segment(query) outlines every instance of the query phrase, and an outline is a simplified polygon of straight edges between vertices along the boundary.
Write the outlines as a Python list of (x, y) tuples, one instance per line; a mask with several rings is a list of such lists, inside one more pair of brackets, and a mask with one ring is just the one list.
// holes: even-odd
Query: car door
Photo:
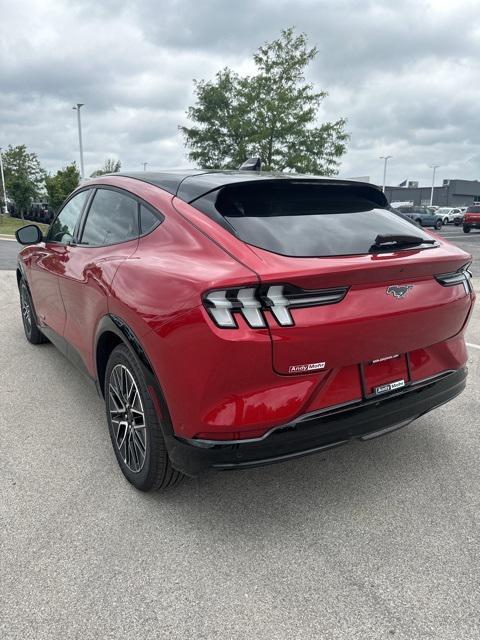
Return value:
[(95, 374), (93, 349), (96, 329), (101, 318), (108, 313), (108, 299), (111, 283), (120, 264), (134, 253), (138, 244), (138, 201), (130, 193), (111, 187), (98, 187), (95, 192), (83, 217), (78, 242), (66, 248), (67, 256), (64, 270), (60, 278), (60, 288), (66, 312), (66, 319), (64, 336), (69, 346), (69, 355), (74, 360), (80, 358), (90, 374)]
[(76, 230), (90, 193), (88, 189), (77, 193), (67, 201), (51, 225), (47, 234), (45, 242), (38, 245), (30, 255), (27, 265), (30, 288), (37, 315), (41, 324), (46, 326), (60, 336), (63, 336), (65, 325), (66, 315), (59, 284), (59, 278), (65, 271), (70, 244), (74, 241)]

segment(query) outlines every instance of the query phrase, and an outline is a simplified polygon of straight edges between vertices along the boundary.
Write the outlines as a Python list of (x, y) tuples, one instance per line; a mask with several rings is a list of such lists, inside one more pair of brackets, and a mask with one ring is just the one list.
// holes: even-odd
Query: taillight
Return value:
[(447, 287), (462, 284), (467, 294), (473, 293), (473, 288), (471, 282), (472, 274), (469, 268), (471, 263), (466, 264), (462, 268), (455, 272), (448, 273), (435, 276), (437, 281), (443, 286)]
[(290, 310), (295, 308), (316, 306), (339, 303), (345, 296), (349, 287), (342, 287), (333, 289), (311, 290), (304, 290), (292, 285), (273, 284), (275, 285), (266, 285), (223, 289), (210, 291), (203, 296), (203, 304), (217, 326), (224, 328), (237, 328), (236, 314), (241, 314), (249, 326), (253, 328), (261, 328), (267, 326), (264, 314), (267, 310), (271, 312), (278, 324), (282, 326), (293, 326), (294, 322)]

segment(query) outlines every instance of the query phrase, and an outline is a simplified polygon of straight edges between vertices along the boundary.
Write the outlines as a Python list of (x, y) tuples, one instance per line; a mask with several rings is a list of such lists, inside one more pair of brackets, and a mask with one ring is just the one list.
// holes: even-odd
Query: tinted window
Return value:
[(471, 206), (467, 208), (467, 212), (470, 213), (480, 213), (480, 205), (478, 206)]
[[(305, 257), (362, 254), (368, 253), (376, 239), (377, 235), (402, 234), (412, 234), (412, 224), (379, 205), (381, 194), (377, 195), (374, 189), (359, 188), (348, 186), (328, 186), (296, 183), (254, 183), (225, 187), (192, 203), (196, 207), (236, 234), (242, 240), (252, 245), (283, 255)], [(415, 235), (427, 239), (431, 238), (420, 229), (415, 229)]]
[(63, 243), (68, 243), (73, 239), (75, 227), (82, 211), (90, 191), (86, 190), (81, 192), (68, 201), (52, 224), (48, 234), (48, 240)]
[(145, 234), (152, 230), (156, 226), (160, 223), (159, 218), (149, 209), (143, 205), (140, 205), (140, 233)]
[(95, 195), (88, 214), (83, 231), (81, 243), (96, 246), (108, 245), (123, 242), (137, 237), (138, 233), (137, 229), (138, 207), (136, 200), (117, 191), (106, 189), (98, 189)]

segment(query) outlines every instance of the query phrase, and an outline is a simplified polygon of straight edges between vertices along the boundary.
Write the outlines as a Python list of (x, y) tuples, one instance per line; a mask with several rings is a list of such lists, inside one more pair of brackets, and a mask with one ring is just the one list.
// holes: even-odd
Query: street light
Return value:
[(3, 163), (2, 153), (2, 148), (0, 148), (0, 170), (2, 182), (3, 189), (4, 209), (2, 212), (0, 209), (0, 213), (4, 213), (7, 214), (8, 212), (6, 193), (6, 192)]
[(84, 103), (78, 103), (74, 106), (72, 108), (77, 111), (78, 133), (79, 140), (80, 162), (80, 168), (81, 178), (84, 179), (84, 168), (83, 147), (81, 125), (80, 107), (84, 106)]
[(429, 167), (433, 169), (432, 183), (431, 190), (430, 202), (430, 206), (432, 206), (433, 202), (434, 189), (435, 179), (436, 169), (440, 167), (440, 165), (432, 165)]
[(141, 163), (143, 164), (143, 171), (146, 171), (147, 164), (149, 163), (146, 162)]
[(383, 193), (385, 193), (386, 180), (387, 164), (388, 160), (393, 157), (389, 155), (387, 156), (383, 156), (379, 158), (384, 160), (384, 164), (383, 183)]

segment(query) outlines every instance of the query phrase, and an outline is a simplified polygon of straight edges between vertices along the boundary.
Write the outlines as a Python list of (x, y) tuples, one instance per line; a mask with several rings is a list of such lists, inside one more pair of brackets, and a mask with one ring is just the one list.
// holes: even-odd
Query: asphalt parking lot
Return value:
[[(34, 347), (26, 342), (21, 324), (14, 272), (11, 266), (0, 274), (0, 450), (1, 459), (0, 638), (7, 640), (67, 638), (96, 639), (328, 639), (427, 638), (465, 640), (480, 637), (479, 606), (480, 580), (480, 435), (478, 415), (480, 380), (480, 304), (468, 330), (470, 376), (467, 390), (460, 397), (407, 428), (370, 442), (354, 444), (294, 462), (255, 470), (209, 475), (185, 482), (166, 494), (140, 494), (125, 481), (118, 468), (109, 440), (102, 401), (77, 370), (50, 344)], [(463, 236), (461, 230), (443, 230), (463, 247), (480, 247), (480, 233)], [(16, 253), (16, 243), (0, 242), (0, 258), (10, 265), (6, 252)]]

